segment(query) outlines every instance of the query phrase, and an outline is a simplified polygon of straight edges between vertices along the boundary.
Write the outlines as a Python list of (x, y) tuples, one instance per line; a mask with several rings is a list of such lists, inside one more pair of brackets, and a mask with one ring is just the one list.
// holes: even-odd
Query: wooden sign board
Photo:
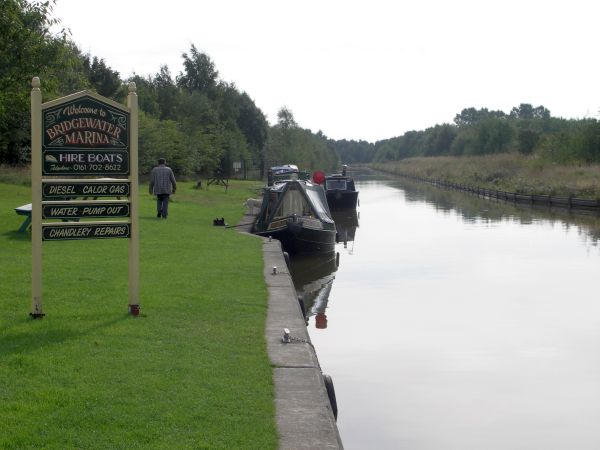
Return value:
[[(42, 103), (41, 81), (35, 76), (32, 80), (31, 101), (31, 160), (32, 208), (31, 212), (32, 250), (32, 318), (44, 317), (42, 309), (42, 241), (126, 238), (129, 242), (129, 312), (134, 315), (139, 315), (139, 231), (138, 138), (139, 132), (138, 103), (135, 83), (129, 83), (126, 106), (87, 90)], [(89, 218), (126, 218), (130, 220), (107, 222), (78, 220)], [(43, 219), (64, 220), (44, 223)], [(106, 197), (118, 197), (112, 201)], [(94, 200), (79, 200), (83, 197)], [(125, 196), (129, 200), (119, 200)]]
[(130, 193), (130, 183), (127, 181), (109, 181), (77, 180), (46, 181), (42, 181), (42, 195), (45, 200), (50, 199), (70, 197), (129, 197)]
[(129, 217), (130, 213), (129, 203), (125, 201), (101, 202), (98, 201), (78, 202), (69, 201), (71, 202), (44, 202), (42, 206), (42, 218), (45, 219), (104, 218), (124, 218)]
[(129, 175), (130, 168), (129, 151), (130, 116), (126, 109), (99, 99), (98, 96), (89, 93), (46, 108), (42, 112), (42, 175)]
[(42, 229), (42, 239), (45, 241), (70, 240), (100, 239), (117, 238), (129, 238), (131, 232), (129, 223), (122, 223), (114, 222), (100, 223), (84, 222), (82, 223), (69, 223), (43, 224)]

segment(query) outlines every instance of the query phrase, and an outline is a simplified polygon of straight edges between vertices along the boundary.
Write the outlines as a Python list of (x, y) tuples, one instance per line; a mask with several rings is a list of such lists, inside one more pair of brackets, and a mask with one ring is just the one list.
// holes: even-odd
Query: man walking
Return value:
[(170, 195), (176, 192), (176, 181), (172, 169), (166, 165), (166, 160), (163, 158), (159, 158), (158, 163), (159, 165), (152, 169), (150, 177), (149, 192), (157, 196), (157, 217), (167, 218), (168, 214), (168, 207)]

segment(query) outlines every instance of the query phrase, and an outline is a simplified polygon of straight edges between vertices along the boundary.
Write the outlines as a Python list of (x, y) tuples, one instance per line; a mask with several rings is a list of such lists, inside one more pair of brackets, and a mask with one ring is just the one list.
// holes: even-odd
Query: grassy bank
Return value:
[(43, 247), (43, 307), (47, 316), (41, 320), (29, 320), (31, 297), (31, 235), (16, 233), (23, 219), (15, 214), (14, 207), (31, 201), (31, 189), (22, 185), (0, 183), (0, 311), (0, 404), (0, 448), (92, 449), (173, 448), (277, 448), (272, 376), (264, 339), (267, 293), (262, 273), (261, 243), (258, 239), (212, 225), (212, 218), (224, 216), (229, 223), (236, 223), (243, 215), (242, 201), (255, 194), (256, 183), (233, 182), (226, 194), (222, 187), (195, 191), (190, 183), (181, 183), (171, 206), (169, 220), (155, 219), (155, 200), (141, 186), (141, 315), (137, 318), (127, 315), (127, 240), (105, 240), (46, 242)]
[(600, 198), (600, 165), (580, 166), (563, 166), (545, 162), (540, 159), (514, 154), (501, 154), (474, 157), (427, 157), (413, 158), (381, 164), (373, 164), (374, 168), (391, 173), (402, 174), (465, 184), (485, 188), (501, 190), (523, 194), (532, 194), (562, 196), (572, 195), (578, 198)]

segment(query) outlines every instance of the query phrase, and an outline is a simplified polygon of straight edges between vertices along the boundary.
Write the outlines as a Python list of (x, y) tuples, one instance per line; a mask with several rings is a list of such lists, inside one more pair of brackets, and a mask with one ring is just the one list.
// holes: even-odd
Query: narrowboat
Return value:
[(336, 236), (336, 227), (327, 203), (323, 187), (306, 179), (301, 179), (300, 173), (294, 168), (278, 174), (274, 168), (269, 171), (268, 184), (264, 189), (260, 211), (253, 225), (252, 233), (280, 240), (283, 249), (289, 253), (310, 252), (326, 252), (335, 250)]
[(328, 204), (331, 210), (344, 209), (356, 209), (358, 202), (358, 191), (356, 190), (353, 178), (347, 175), (347, 166), (344, 165), (341, 173), (325, 176), (324, 185)]

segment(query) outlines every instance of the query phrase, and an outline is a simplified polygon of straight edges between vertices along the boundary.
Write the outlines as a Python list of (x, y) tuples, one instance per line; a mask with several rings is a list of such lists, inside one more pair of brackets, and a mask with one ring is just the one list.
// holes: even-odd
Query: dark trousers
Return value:
[(158, 194), (157, 197), (157, 216), (162, 216), (163, 218), (167, 218), (168, 214), (168, 210), (169, 200), (170, 194)]

